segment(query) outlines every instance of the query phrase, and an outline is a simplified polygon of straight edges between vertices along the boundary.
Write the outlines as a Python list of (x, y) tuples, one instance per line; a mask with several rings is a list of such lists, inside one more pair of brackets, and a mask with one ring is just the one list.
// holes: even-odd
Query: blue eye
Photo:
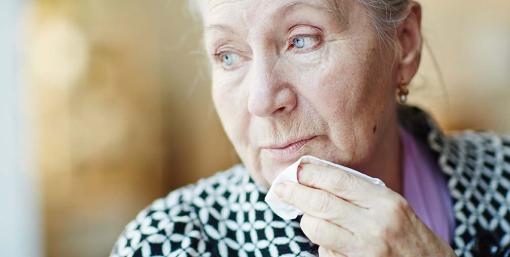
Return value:
[(233, 58), (235, 58), (231, 55), (233, 54), (226, 54), (222, 56), (222, 60), (224, 65), (229, 66), (231, 66), (233, 63)]
[(320, 42), (320, 38), (316, 36), (307, 35), (303, 35), (301, 36), (297, 36), (292, 38), (290, 44), (290, 48), (292, 48), (302, 50), (306, 50), (311, 49), (317, 46)]
[(239, 61), (240, 57), (239, 55), (232, 52), (225, 52), (218, 54), (218, 56), (219, 60), (224, 68), (226, 69), (230, 69), (234, 66), (235, 66), (238, 61)]
[(298, 48), (300, 49), (305, 47), (305, 38), (303, 37), (295, 37), (297, 38), (293, 38), (292, 42), (294, 47)]

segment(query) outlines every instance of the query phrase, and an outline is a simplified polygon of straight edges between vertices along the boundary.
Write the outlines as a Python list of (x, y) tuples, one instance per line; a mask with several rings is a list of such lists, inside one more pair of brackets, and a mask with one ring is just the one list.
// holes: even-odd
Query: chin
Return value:
[(269, 188), (272, 184), (272, 183), (275, 179), (284, 169), (290, 165), (274, 163), (267, 163), (261, 162), (260, 168), (256, 169), (248, 169), (248, 171), (253, 179), (257, 184), (262, 186), (266, 188)]

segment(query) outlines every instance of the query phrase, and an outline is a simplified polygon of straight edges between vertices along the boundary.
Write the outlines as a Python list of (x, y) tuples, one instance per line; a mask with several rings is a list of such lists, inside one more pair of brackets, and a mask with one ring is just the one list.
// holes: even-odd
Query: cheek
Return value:
[(231, 141), (235, 138), (236, 125), (234, 121), (236, 115), (234, 111), (232, 99), (233, 98), (229, 92), (225, 90), (225, 87), (217, 82), (213, 82), (212, 94), (214, 105), (222, 124), (227, 135)]
[(338, 119), (351, 119), (362, 120), (365, 118), (373, 119), (375, 115), (387, 107), (388, 103), (392, 103), (392, 90), (390, 81), (387, 74), (391, 74), (391, 68), (380, 68), (387, 65), (382, 64), (381, 54), (377, 48), (364, 45), (360, 43), (358, 48), (355, 46), (350, 48), (347, 54), (336, 58), (346, 61), (338, 62), (332, 62), (318, 74), (322, 74), (314, 79), (319, 82), (318, 95), (318, 99), (321, 99), (321, 104), (326, 112)]
[(327, 114), (327, 116), (337, 116), (329, 118), (348, 118), (355, 110), (364, 97), (365, 88), (368, 84), (366, 81), (369, 73), (367, 65), (367, 52), (354, 40), (338, 42), (331, 45), (326, 52), (320, 66), (316, 67), (309, 78), (311, 83), (310, 95), (313, 95), (317, 103), (317, 107), (321, 113)]
[(218, 80), (213, 81), (212, 94), (214, 105), (222, 124), (226, 134), (238, 152), (242, 149), (242, 146), (247, 144), (248, 140), (248, 135), (246, 134), (248, 123), (248, 114), (246, 111), (246, 106), (243, 105), (243, 93), (239, 89), (228, 84), (222, 83)]
[(392, 99), (391, 89), (385, 75), (388, 71), (377, 68), (380, 63), (378, 58), (379, 52), (367, 49), (363, 51), (350, 51), (349, 56), (343, 56), (344, 62), (333, 62), (322, 68), (320, 72), (316, 72), (314, 79), (318, 82), (313, 90), (310, 89), (311, 101), (317, 111), (328, 124), (330, 132), (329, 136), (334, 145), (344, 153), (346, 161), (356, 163), (370, 155), (371, 147), (377, 141), (380, 134), (378, 130), (385, 127), (388, 111), (391, 107)]
[(315, 102), (315, 106), (318, 112), (322, 114), (326, 120), (336, 123), (346, 120), (350, 120), (360, 102), (362, 97), (363, 71), (360, 71), (358, 65), (352, 62), (345, 62), (341, 63), (332, 63), (328, 65), (330, 67), (323, 67), (314, 79), (316, 80), (312, 95), (314, 99), (310, 101)]

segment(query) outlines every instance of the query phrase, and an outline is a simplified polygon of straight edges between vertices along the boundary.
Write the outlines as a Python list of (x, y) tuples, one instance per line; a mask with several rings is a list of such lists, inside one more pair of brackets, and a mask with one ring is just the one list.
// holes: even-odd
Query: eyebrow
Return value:
[(205, 27), (205, 31), (223, 31), (227, 32), (231, 34), (235, 34), (234, 30), (230, 27), (225, 25), (219, 24), (211, 24), (213, 25), (208, 25)]

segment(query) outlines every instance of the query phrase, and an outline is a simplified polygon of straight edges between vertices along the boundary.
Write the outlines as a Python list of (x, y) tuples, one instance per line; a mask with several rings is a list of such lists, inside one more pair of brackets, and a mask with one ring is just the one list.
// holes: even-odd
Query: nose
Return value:
[(278, 70), (278, 66), (276, 62), (271, 62), (268, 57), (264, 59), (257, 61), (253, 61), (248, 80), (249, 82), (248, 111), (253, 115), (261, 117), (269, 117), (277, 115), (280, 115), (291, 112), (297, 105), (297, 96), (291, 84), (286, 79), (284, 70)]

